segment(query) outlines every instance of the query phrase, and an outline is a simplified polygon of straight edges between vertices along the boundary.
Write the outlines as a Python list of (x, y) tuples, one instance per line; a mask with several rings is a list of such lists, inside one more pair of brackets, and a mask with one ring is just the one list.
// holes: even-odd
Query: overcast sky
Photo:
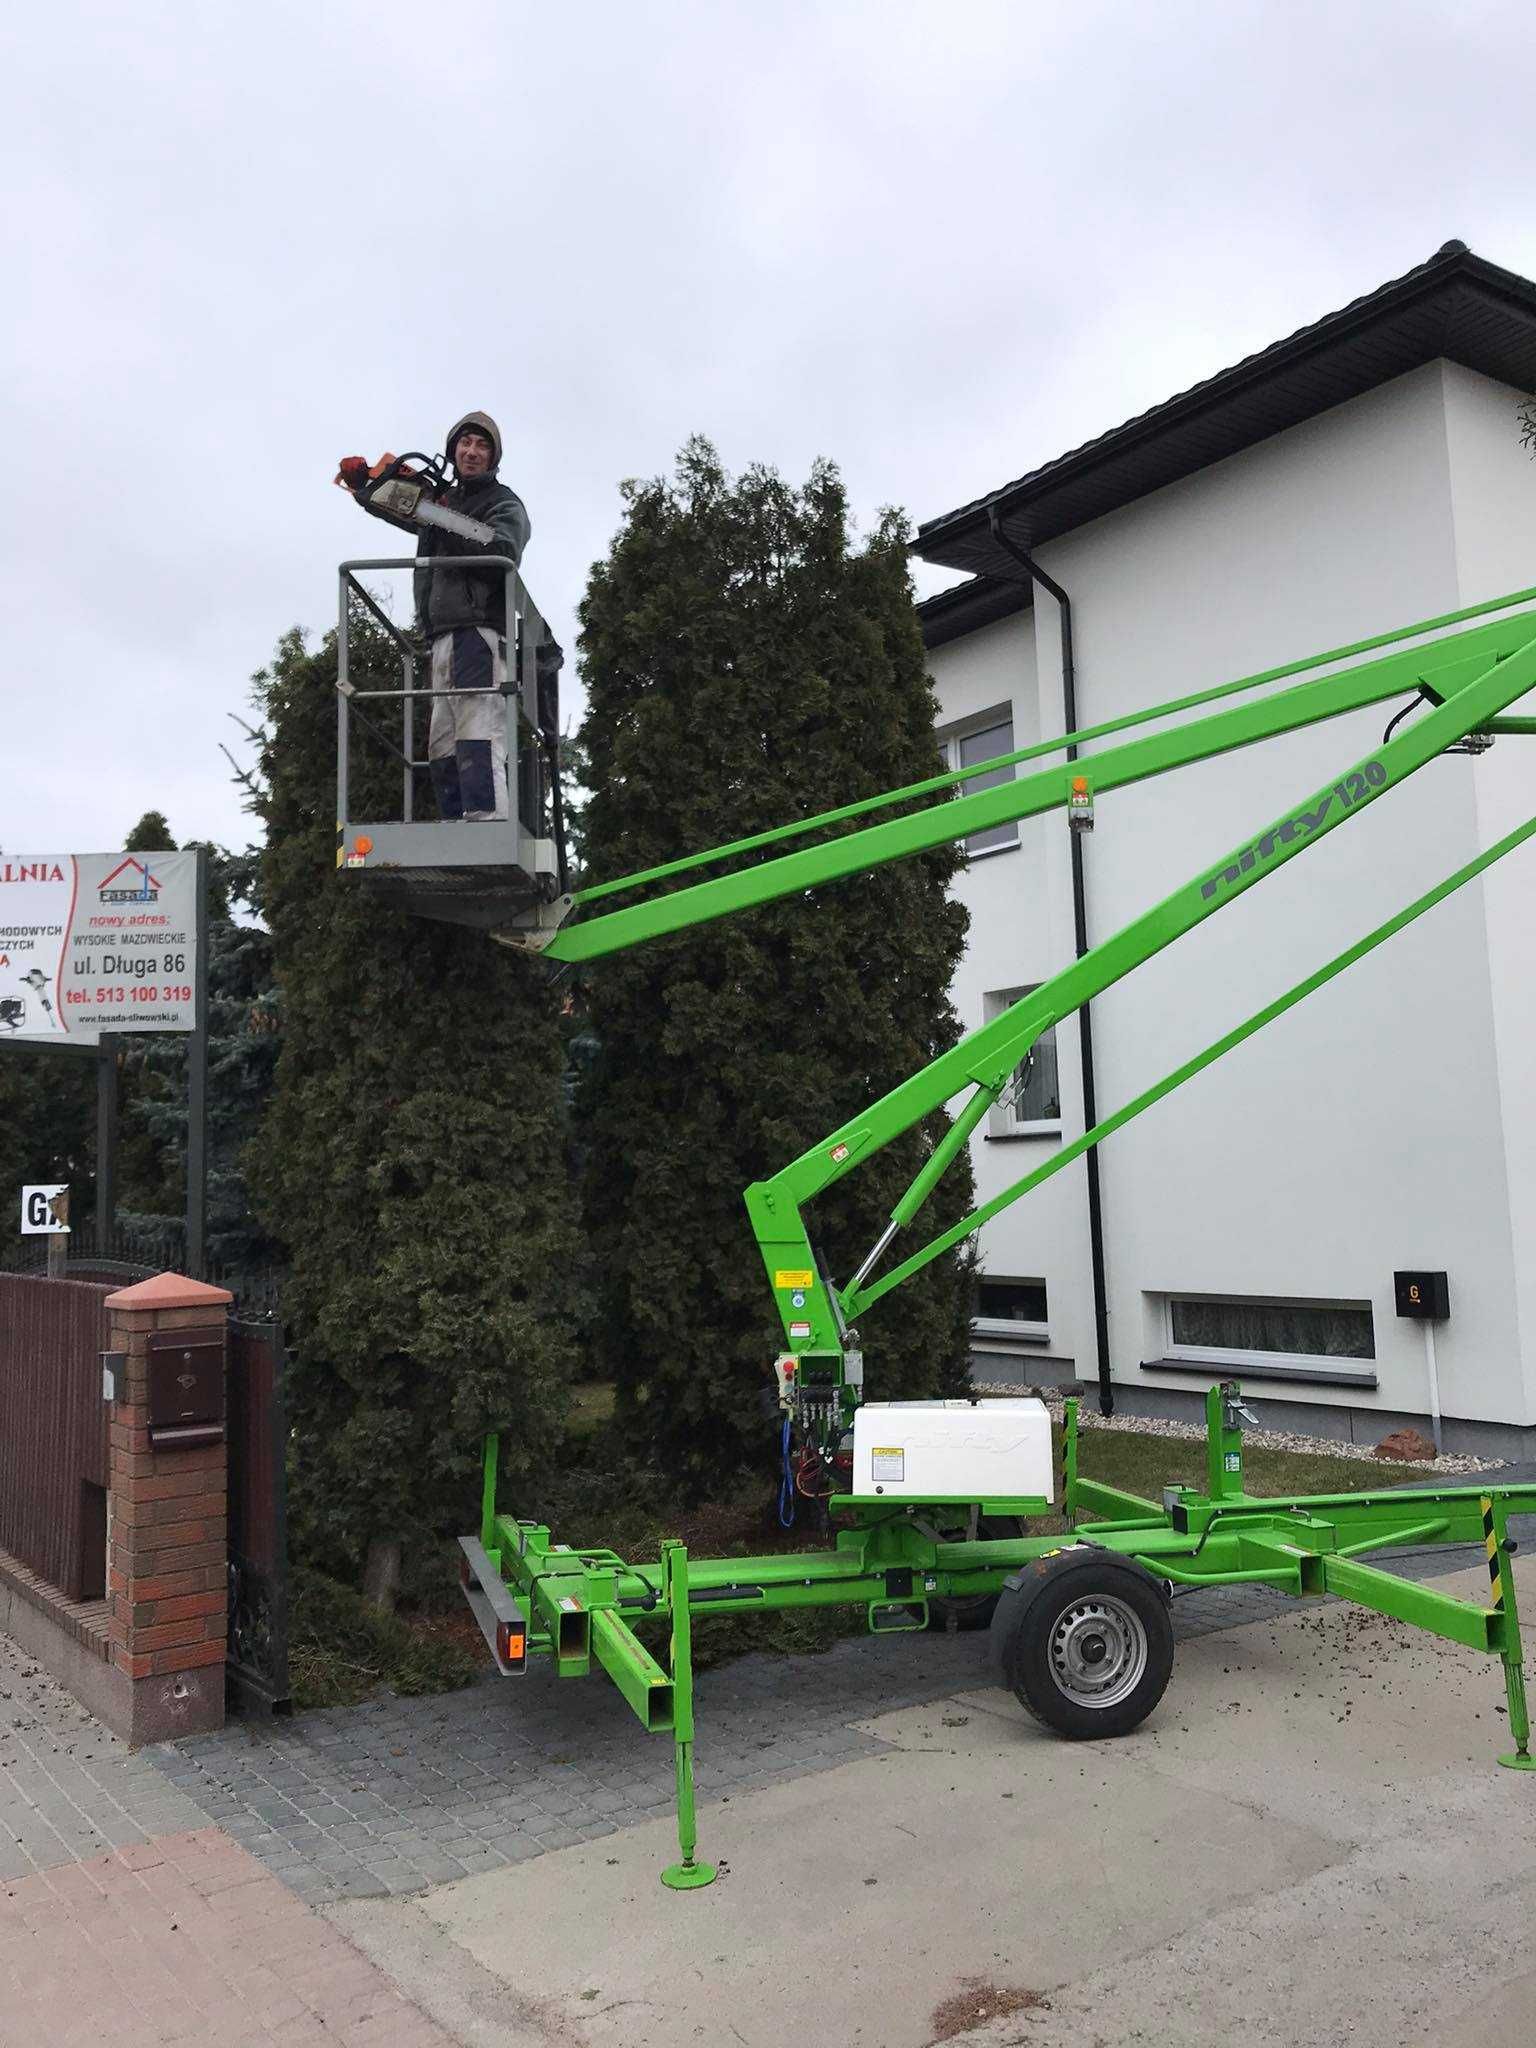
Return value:
[(31, 852), (108, 849), (150, 805), (182, 836), (250, 837), (219, 746), (280, 632), (334, 617), (334, 563), (389, 538), (329, 485), (340, 454), (437, 445), (455, 413), (483, 405), (502, 422), (510, 480), (533, 514), (526, 577), (568, 648), (587, 571), (616, 527), (620, 479), (663, 471), (690, 432), (711, 435), (732, 468), (762, 459), (798, 479), (818, 453), (838, 461), (862, 517), (895, 502), (920, 521), (975, 497), (1412, 266), (1454, 234), (1493, 261), (1536, 276), (1536, 10), (1518, 0), (1229, 0), (1061, 5), (745, 0), (426, 6), (391, 0), (137, 6), (52, 0), (17, 12), (0, 45), (5, 448), (0, 849)]

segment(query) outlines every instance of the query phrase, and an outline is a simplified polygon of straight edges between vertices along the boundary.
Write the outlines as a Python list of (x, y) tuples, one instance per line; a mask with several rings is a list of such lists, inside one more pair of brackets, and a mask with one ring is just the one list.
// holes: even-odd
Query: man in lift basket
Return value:
[[(507, 764), (504, 697), (507, 674), (506, 585), (501, 566), (416, 570), (415, 601), (418, 624), (429, 646), (433, 693), (470, 690), (484, 695), (434, 695), (427, 753), (440, 814), (444, 819), (489, 820), (507, 816)], [(437, 554), (457, 556), (479, 552), (508, 556), (519, 565), (532, 528), (522, 499), (497, 477), (503, 444), (495, 421), (485, 412), (470, 411), (450, 429), (445, 446), (456, 480), (439, 502), (494, 529), (494, 539), (480, 546), (433, 526), (422, 530), (417, 552), (422, 562)]]
[[(414, 598), (417, 624), (429, 651), (433, 706), (427, 755), (440, 814), (446, 820), (488, 821), (508, 816), (506, 727), (507, 623), (505, 558), (519, 566), (532, 528), (522, 500), (496, 476), (503, 449), (499, 430), (489, 414), (471, 410), (449, 429), (444, 457), (386, 455), (371, 467), (362, 456), (344, 456), (335, 480), (372, 514), (418, 537)], [(548, 670), (550, 706), (561, 651), (550, 641), (537, 648), (543, 723), (543, 672)], [(431, 558), (477, 556), (503, 558), (433, 570)]]

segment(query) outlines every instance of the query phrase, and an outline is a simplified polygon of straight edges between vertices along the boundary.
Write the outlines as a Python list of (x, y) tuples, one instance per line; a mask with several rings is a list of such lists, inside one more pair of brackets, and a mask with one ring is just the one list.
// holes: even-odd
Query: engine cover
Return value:
[(1050, 1422), (1044, 1403), (1036, 1398), (867, 1403), (855, 1410), (852, 1496), (862, 1500), (965, 1501), (1004, 1498), (1054, 1499)]

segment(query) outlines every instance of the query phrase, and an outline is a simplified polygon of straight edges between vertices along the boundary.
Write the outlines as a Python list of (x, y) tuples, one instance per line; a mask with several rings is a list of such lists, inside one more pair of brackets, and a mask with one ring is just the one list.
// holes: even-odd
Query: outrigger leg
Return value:
[(1509, 1562), (1506, 1503), (1497, 1497), (1485, 1496), (1481, 1502), (1493, 1608), (1503, 1625), (1500, 1652), (1504, 1670), (1509, 1724), (1516, 1746), (1513, 1752), (1498, 1757), (1499, 1764), (1517, 1770), (1536, 1770), (1536, 1759), (1529, 1752), (1529, 1723), (1523, 1669), (1523, 1652), (1514, 1579)]
[(686, 1545), (677, 1540), (668, 1540), (661, 1545), (665, 1601), (672, 1615), (671, 1655), (678, 1828), (681, 1861), (664, 1869), (660, 1881), (669, 1888), (681, 1890), (700, 1888), (714, 1882), (717, 1867), (693, 1857), (697, 1838), (692, 1757), (694, 1735), (692, 1698), (691, 1623)]

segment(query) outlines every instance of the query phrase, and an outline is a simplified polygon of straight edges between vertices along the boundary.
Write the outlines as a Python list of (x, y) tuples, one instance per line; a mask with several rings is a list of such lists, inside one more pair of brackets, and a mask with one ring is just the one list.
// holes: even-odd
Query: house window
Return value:
[(1006, 1342), (1042, 1344), (1049, 1342), (1046, 1283), (1040, 1279), (985, 1276), (979, 1280), (978, 1309), (972, 1325), (975, 1337)]
[(1180, 1357), (1280, 1360), (1305, 1366), (1336, 1359), (1375, 1359), (1373, 1316), (1369, 1303), (1254, 1297), (1171, 1296), (1167, 1298), (1169, 1356)]
[[(1060, 1135), (1061, 1110), (1056, 1033), (1054, 1025), (1041, 1034), (1013, 1074), (989, 1117), (989, 1133), (994, 1137)], [(1031, 985), (1008, 990), (989, 992), (984, 997), (984, 1019), (989, 1024), (1035, 990)]]
[[(958, 771), (1015, 750), (1011, 708), (1003, 707), (990, 711), (939, 737), (950, 769)], [(1018, 844), (1018, 826), (1014, 820), (968, 835), (963, 844), (968, 857), (992, 852)], [(1014, 779), (1015, 769), (1011, 766), (986, 770), (960, 784), (961, 795), (975, 794)]]

